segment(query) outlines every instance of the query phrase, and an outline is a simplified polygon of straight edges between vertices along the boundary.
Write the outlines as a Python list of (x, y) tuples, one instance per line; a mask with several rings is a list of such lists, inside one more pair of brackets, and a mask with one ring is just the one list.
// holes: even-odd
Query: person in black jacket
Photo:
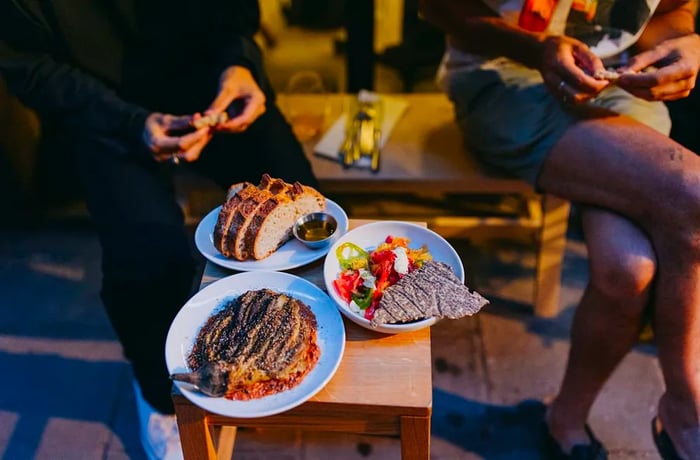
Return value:
[[(171, 445), (157, 444), (155, 420), (163, 423), (167, 432), (175, 430), (169, 377), (164, 360), (164, 343), (171, 320), (191, 294), (196, 266), (181, 210), (175, 199), (172, 178), (175, 169), (187, 167), (214, 180), (222, 189), (244, 180), (257, 183), (263, 173), (317, 187), (310, 165), (293, 133), (274, 103), (274, 94), (267, 81), (260, 51), (252, 39), (259, 26), (259, 5), (252, 0), (198, 2), (179, 0), (80, 0), (68, 1), (13, 0), (0, 3), (0, 71), (12, 94), (38, 113), (43, 123), (57, 125), (74, 147), (68, 152), (55, 152), (75, 167), (101, 243), (103, 279), (101, 298), (137, 379), (136, 393), (148, 403), (139, 405), (143, 433), (146, 452), (153, 458), (181, 455), (176, 435)], [(213, 127), (191, 128), (194, 121), (203, 116), (215, 116), (238, 106), (230, 119)]]

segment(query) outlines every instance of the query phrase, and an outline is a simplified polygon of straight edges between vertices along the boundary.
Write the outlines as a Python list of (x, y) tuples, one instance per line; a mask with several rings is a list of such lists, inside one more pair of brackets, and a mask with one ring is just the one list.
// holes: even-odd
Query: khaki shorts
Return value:
[(669, 135), (671, 124), (668, 111), (663, 103), (646, 101), (635, 97), (615, 86), (606, 89), (593, 100), (583, 105), (571, 106), (564, 105), (548, 92), (538, 71), (501, 58), (497, 60), (484, 62), (479, 68), (466, 71), (452, 69), (441, 74), (443, 87), (454, 105), (457, 120), (463, 132), (467, 146), (484, 166), (495, 171), (525, 179), (534, 186), (546, 156), (568, 127), (584, 117), (600, 116), (600, 108), (628, 116), (665, 134)]

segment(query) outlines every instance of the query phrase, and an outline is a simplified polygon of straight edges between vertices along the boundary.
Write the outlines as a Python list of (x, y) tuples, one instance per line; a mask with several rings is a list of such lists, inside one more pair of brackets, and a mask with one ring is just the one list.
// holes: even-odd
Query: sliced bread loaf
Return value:
[(292, 237), (292, 227), (298, 218), (308, 213), (325, 211), (326, 202), (324, 197), (312, 187), (304, 186), (296, 181), (286, 194), (279, 194), (259, 208), (249, 227), (246, 236), (246, 244), (253, 259), (259, 260), (267, 257), (275, 251)]
[(251, 259), (263, 259), (270, 255), (291, 238), (293, 225), (298, 218), (308, 213), (323, 211), (326, 206), (326, 199), (314, 188), (297, 183), (291, 184), (264, 174), (257, 186), (247, 182), (234, 185), (228, 191), (226, 201), (219, 213), (213, 236), (216, 249), (227, 258), (234, 258), (241, 261)]

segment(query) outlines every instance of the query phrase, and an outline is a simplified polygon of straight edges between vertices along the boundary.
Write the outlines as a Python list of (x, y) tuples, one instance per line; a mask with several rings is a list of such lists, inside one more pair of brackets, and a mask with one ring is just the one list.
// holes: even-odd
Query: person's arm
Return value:
[(255, 34), (260, 31), (260, 9), (259, 0), (212, 0), (205, 12), (201, 12), (205, 17), (203, 23), (208, 24), (211, 30), (198, 30), (198, 34), (193, 39), (201, 49), (212, 54), (217, 70), (217, 74), (221, 76), (229, 69), (233, 67), (243, 67), (249, 70), (256, 83), (267, 93), (268, 87), (263, 66), (263, 54), (254, 39)]
[(698, 8), (698, 0), (661, 0), (659, 5), (644, 31), (635, 45), (635, 50), (640, 51), (648, 50), (653, 48), (660, 43), (666, 40), (692, 34), (695, 32), (695, 18)]
[(229, 68), (235, 66), (248, 68), (256, 82), (261, 85), (263, 84), (263, 59), (259, 49), (253, 40), (243, 36), (231, 36), (227, 35), (218, 40), (219, 51), (216, 54), (216, 58), (219, 64), (221, 74)]
[(26, 105), (35, 110), (42, 116), (59, 117), (82, 131), (91, 131), (97, 133), (122, 137), (135, 141), (142, 142), (143, 129), (149, 113), (146, 109), (123, 101), (111, 90), (98, 80), (69, 65), (57, 62), (46, 54), (17, 53), (6, 46), (1, 46), (0, 71), (11, 93)]
[[(205, 117), (217, 118), (223, 113), (227, 114), (227, 120), (219, 123), (213, 128), (219, 132), (238, 133), (243, 132), (265, 112), (268, 99), (272, 100), (273, 95), (263, 68), (263, 57), (258, 46), (252, 38), (259, 29), (260, 21), (260, 12), (257, 0), (248, 0), (236, 2), (235, 11), (229, 11), (233, 4), (225, 3), (218, 5), (220, 12), (213, 10), (215, 14), (228, 14), (222, 26), (217, 30), (202, 37), (206, 42), (205, 48), (213, 51), (218, 66), (219, 86), (217, 95), (204, 113)], [(234, 104), (235, 100), (242, 104)]]
[(29, 107), (37, 111), (40, 116), (56, 117), (81, 132), (124, 139), (141, 148), (130, 149), (134, 152), (150, 152), (151, 157), (157, 161), (168, 161), (176, 154), (180, 159), (191, 161), (196, 158), (211, 137), (208, 129), (201, 129), (182, 136), (171, 134), (177, 130), (190, 129), (191, 116), (175, 116), (149, 111), (142, 107), (123, 100), (118, 94), (97, 78), (68, 63), (54, 59), (49, 51), (56, 38), (51, 35), (50, 28), (38, 17), (17, 3), (1, 2), (0, 7), (0, 72), (12, 94)]
[(175, 116), (148, 111), (142, 107), (125, 102), (112, 90), (95, 78), (69, 65), (57, 62), (47, 55), (6, 53), (0, 59), (0, 73), (4, 78), (11, 93), (26, 105), (35, 110), (42, 116), (58, 117), (78, 131), (125, 139), (134, 145), (143, 147), (131, 151), (146, 153), (157, 161), (169, 161), (175, 154), (180, 160), (195, 161), (211, 137), (208, 129), (204, 128), (179, 136), (170, 134), (174, 131), (190, 130), (191, 116)]
[(621, 87), (635, 96), (648, 100), (669, 101), (687, 97), (696, 85), (697, 76), (700, 69), (700, 37), (694, 30), (694, 20), (698, 7), (698, 0), (662, 0), (638, 42), (637, 47), (641, 52), (632, 57), (617, 83)]
[(419, 7), (421, 15), (424, 19), (442, 29), (447, 35), (451, 45), (463, 51), (487, 57), (504, 56), (531, 67), (538, 67), (543, 43), (546, 37), (545, 33), (535, 33), (509, 25), (499, 17), (483, 3), (477, 0), (420, 0)]
[(592, 77), (595, 72), (603, 69), (602, 63), (584, 43), (569, 37), (529, 31), (506, 23), (478, 0), (420, 0), (420, 11), (423, 17), (446, 32), (451, 45), (463, 51), (487, 57), (504, 56), (540, 71), (547, 86), (552, 94), (563, 99), (579, 102), (591, 98), (608, 84)]

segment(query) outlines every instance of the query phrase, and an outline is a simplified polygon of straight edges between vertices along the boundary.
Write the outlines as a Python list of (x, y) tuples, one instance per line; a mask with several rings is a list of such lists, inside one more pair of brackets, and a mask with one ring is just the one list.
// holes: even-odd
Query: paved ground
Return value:
[[(0, 395), (0, 459), (143, 459), (138, 440), (129, 365), (121, 358), (121, 350), (99, 304), (99, 246), (90, 226), (84, 220), (55, 222), (30, 230), (0, 232), (0, 367), (3, 379)], [(491, 299), (492, 304), (476, 317), (440, 323), (433, 327), (434, 398), (432, 450), (433, 459), (539, 459), (536, 437), (538, 414), (535, 400), (545, 400), (557, 391), (567, 351), (570, 316), (586, 280), (586, 250), (576, 238), (570, 238), (566, 255), (562, 298), (563, 312), (556, 320), (533, 319), (526, 307), (530, 297), (534, 259), (527, 243), (505, 239), (482, 239), (453, 241), (464, 259), (469, 284)], [(644, 345), (635, 350), (616, 372), (593, 409), (591, 424), (616, 459), (657, 458), (647, 427), (663, 385), (652, 346)], [(398, 440), (372, 437), (246, 430), (239, 434), (236, 459), (398, 459)]]

